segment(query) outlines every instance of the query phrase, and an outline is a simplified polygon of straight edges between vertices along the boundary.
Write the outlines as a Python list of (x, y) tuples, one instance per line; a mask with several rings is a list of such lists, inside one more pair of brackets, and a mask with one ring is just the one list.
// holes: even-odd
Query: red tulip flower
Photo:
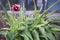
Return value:
[(16, 4), (15, 3), (12, 7), (12, 10), (17, 11), (21, 10), (20, 9), (20, 5)]

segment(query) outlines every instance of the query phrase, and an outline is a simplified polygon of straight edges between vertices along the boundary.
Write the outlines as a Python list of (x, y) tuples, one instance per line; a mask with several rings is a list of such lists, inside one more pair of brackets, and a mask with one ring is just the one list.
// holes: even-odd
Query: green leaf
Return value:
[(54, 17), (49, 18), (46, 20), (53, 23), (56, 22), (60, 22), (60, 16), (56, 16)]
[(39, 33), (35, 30), (33, 30), (32, 33), (34, 40), (40, 40), (39, 35)]
[(48, 14), (47, 16), (53, 15), (55, 13), (59, 10), (60, 10), (60, 9), (57, 9), (53, 11)]
[(45, 29), (43, 27), (39, 27), (39, 31), (46, 40), (48, 40), (47, 36), (45, 35), (47, 35)]
[(55, 37), (51, 34), (53, 33), (47, 33), (47, 38), (48, 36), (49, 40), (56, 40)]
[(8, 0), (8, 4), (11, 12), (11, 9), (12, 11), (11, 6), (9, 0)]
[(18, 21), (19, 21), (19, 25), (20, 27), (20, 22), (23, 22), (24, 19), (26, 14), (25, 13), (25, 8), (23, 7), (21, 7), (19, 16)]
[(25, 40), (30, 40), (27, 35), (23, 34), (21, 35), (24, 39)]
[(29, 40), (33, 40), (31, 33), (27, 30), (24, 32), (25, 34), (26, 35), (31, 39)]

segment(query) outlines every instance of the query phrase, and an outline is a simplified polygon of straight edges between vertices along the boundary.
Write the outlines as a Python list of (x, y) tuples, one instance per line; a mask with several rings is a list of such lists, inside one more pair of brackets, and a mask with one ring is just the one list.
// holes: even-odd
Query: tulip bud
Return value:
[(12, 10), (17, 11), (21, 10), (20, 9), (20, 5), (16, 4), (12, 5)]

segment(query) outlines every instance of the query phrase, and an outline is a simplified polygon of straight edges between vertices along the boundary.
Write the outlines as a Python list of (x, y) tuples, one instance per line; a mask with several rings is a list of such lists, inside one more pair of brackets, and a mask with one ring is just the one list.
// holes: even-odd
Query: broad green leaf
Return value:
[(44, 28), (43, 27), (39, 27), (39, 30), (43, 37), (47, 40), (48, 40), (46, 32)]
[(49, 40), (56, 40), (52, 33), (47, 33), (47, 38), (48, 36)]
[(30, 40), (28, 36), (24, 34), (20, 35), (25, 39), (23, 40)]
[(33, 40), (33, 38), (31, 34), (27, 29), (24, 33), (26, 34), (24, 35), (26, 35), (31, 39), (29, 40)]
[(39, 33), (35, 30), (33, 30), (32, 33), (34, 40), (40, 40), (39, 35)]

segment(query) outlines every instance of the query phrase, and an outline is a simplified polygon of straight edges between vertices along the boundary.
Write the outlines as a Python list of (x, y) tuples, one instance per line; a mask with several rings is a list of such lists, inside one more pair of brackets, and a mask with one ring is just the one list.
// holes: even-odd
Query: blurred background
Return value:
[[(13, 4), (20, 4), (22, 7), (23, 1), (27, 10), (33, 10), (34, 9), (34, 5), (33, 0), (9, 0), (12, 7)], [(0, 0), (0, 10), (2, 10), (2, 9), (1, 5), (5, 5), (4, 6), (8, 11), (9, 9), (8, 4), (8, 0)], [(42, 3), (42, 0), (35, 0), (35, 1), (37, 8), (38, 9), (39, 9)]]

